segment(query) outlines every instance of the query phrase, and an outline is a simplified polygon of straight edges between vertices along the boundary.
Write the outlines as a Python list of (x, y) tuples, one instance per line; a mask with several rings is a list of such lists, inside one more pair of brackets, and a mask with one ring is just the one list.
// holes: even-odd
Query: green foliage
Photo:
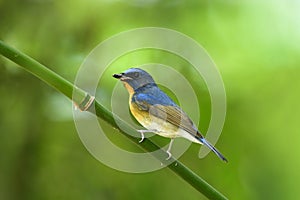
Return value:
[[(92, 106), (87, 107), (88, 111), (94, 114), (122, 133), (128, 138), (130, 139), (139, 146), (148, 152), (152, 152), (156, 150), (159, 150), (155, 156), (161, 163), (165, 165), (186, 181), (192, 186), (204, 195), (210, 199), (220, 200), (227, 199), (223, 195), (216, 190), (180, 162), (175, 160), (171, 157), (170, 159), (166, 160), (167, 153), (149, 139), (146, 139), (141, 143), (134, 137), (128, 135), (127, 133), (132, 133), (137, 131), (133, 127), (123, 125), (123, 121), (119, 117), (115, 115), (106, 108), (96, 100), (92, 102)], [(5, 57), (9, 59), (22, 67), (26, 70), (34, 75), (52, 87), (56, 89), (70, 99), (80, 108), (85, 108), (85, 104), (82, 105), (82, 102), (87, 102), (86, 99), (91, 97), (90, 95), (79, 88), (74, 86), (70, 82), (66, 80), (36, 61), (30, 57), (0, 41), (0, 53)], [(122, 129), (118, 126), (124, 127)], [(113, 131), (109, 131), (110, 133)]]
[[(200, 161), (197, 156), (199, 145), (194, 145), (179, 159), (194, 171), (225, 194), (230, 199), (300, 199), (299, 187), (299, 130), (298, 123), (300, 116), (299, 103), (300, 43), (299, 5), (298, 1), (277, 1), (273, 2), (233, 1), (171, 1), (132, 1), (46, 1), (38, 0), (30, 1), (0, 1), (0, 39), (20, 49), (50, 67), (68, 80), (74, 80), (77, 71), (84, 58), (95, 45), (114, 34), (133, 28), (147, 26), (162, 26), (180, 31), (192, 37), (205, 47), (216, 63), (223, 77), (227, 94), (227, 117), (223, 132), (217, 146), (228, 158), (230, 162), (226, 166), (211, 154)], [(177, 179), (166, 169), (151, 173), (137, 175), (121, 173), (104, 166), (89, 155), (77, 136), (71, 116), (71, 104), (42, 82), (4, 59), (0, 58), (0, 90), (1, 98), (0, 111), (1, 115), (0, 126), (0, 199), (158, 199), (204, 199), (199, 193), (188, 185)], [(209, 97), (204, 84), (194, 82), (193, 87), (199, 89), (198, 93), (206, 97), (200, 103), (201, 116), (200, 129), (205, 130), (209, 123), (210, 111)], [(146, 55), (118, 61), (124, 68), (149, 60), (163, 61), (171, 66), (177, 61), (173, 56)], [(108, 84), (103, 94), (108, 94), (115, 83), (113, 80), (102, 80)], [(123, 137), (121, 142), (124, 146), (128, 145), (128, 140)]]

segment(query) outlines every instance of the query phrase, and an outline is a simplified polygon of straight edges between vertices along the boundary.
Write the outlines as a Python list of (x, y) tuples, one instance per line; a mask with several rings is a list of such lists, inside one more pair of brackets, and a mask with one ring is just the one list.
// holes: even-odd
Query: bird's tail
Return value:
[(199, 138), (200, 141), (211, 150), (222, 160), (226, 162), (228, 162), (228, 161), (215, 147), (209, 143), (206, 139), (202, 137), (203, 138)]

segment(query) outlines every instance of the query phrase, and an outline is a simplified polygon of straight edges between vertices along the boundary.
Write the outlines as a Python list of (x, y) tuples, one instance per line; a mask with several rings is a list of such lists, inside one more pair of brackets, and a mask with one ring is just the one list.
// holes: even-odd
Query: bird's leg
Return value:
[(166, 159), (167, 160), (168, 160), (172, 157), (171, 150), (172, 145), (174, 141), (174, 138), (171, 138), (171, 140), (169, 144), (169, 146), (166, 152), (167, 152), (168, 156)]
[(137, 133), (138, 131), (141, 135), (141, 141), (140, 139), (139, 143), (143, 142), (144, 138), (145, 138), (144, 133), (153, 133), (158, 131), (156, 130), (152, 129), (154, 130), (137, 130)]

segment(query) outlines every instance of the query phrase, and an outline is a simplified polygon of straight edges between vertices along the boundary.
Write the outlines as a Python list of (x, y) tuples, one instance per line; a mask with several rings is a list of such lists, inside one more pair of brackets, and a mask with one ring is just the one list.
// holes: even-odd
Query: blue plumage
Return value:
[(120, 74), (114, 74), (113, 77), (121, 80), (131, 96), (130, 103), (130, 110), (133, 115), (147, 130), (139, 130), (142, 136), (142, 141), (144, 137), (144, 132), (154, 132), (162, 136), (171, 138), (171, 142), (167, 152), (170, 159), (171, 155), (170, 150), (171, 149), (172, 141), (177, 137), (183, 137), (193, 142), (204, 144), (214, 152), (218, 157), (227, 162), (226, 158), (213, 146), (203, 137), (187, 114), (181, 110), (181, 109), (169, 96), (159, 89), (151, 76), (143, 70), (136, 68), (132, 68)]
[(147, 104), (152, 105), (161, 104), (159, 105), (170, 106), (177, 106), (172, 100), (172, 99), (163, 92), (155, 85), (157, 87), (154, 87), (154, 84), (148, 84), (135, 90), (135, 92), (132, 97), (132, 102), (147, 102)]

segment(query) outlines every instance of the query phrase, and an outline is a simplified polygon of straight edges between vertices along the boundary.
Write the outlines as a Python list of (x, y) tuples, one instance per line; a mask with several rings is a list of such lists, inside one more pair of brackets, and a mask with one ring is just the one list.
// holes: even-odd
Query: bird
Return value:
[(144, 139), (144, 133), (151, 132), (167, 138), (171, 138), (167, 152), (168, 155), (167, 160), (172, 157), (171, 150), (175, 138), (182, 137), (192, 142), (207, 146), (212, 151), (223, 161), (228, 162), (226, 158), (208, 141), (203, 136), (190, 118), (171, 98), (158, 87), (151, 75), (144, 70), (139, 68), (130, 68), (123, 72), (111, 75), (115, 78), (120, 80), (129, 93), (129, 109), (134, 117), (146, 130), (137, 130), (141, 135), (141, 143)]

